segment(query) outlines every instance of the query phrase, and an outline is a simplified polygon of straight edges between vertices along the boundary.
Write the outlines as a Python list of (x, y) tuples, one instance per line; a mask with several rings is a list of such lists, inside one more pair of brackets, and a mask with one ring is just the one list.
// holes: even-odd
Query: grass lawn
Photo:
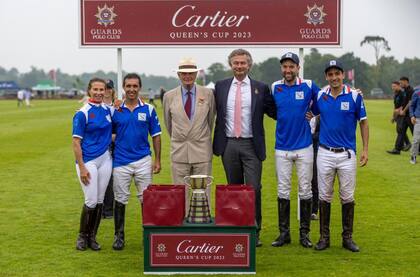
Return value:
[[(139, 204), (134, 195), (134, 186), (126, 215), (126, 248), (121, 252), (112, 251), (113, 231), (113, 220), (103, 220), (99, 230), (98, 239), (103, 249), (98, 252), (89, 251), (81, 252), (74, 249), (78, 231), (80, 212), (83, 202), (83, 195), (77, 180), (71, 146), (71, 118), (80, 104), (73, 100), (49, 101), (34, 101), (34, 108), (16, 108), (16, 101), (0, 101), (0, 216), (0, 276), (141, 276), (143, 271), (143, 251), (141, 218)], [(269, 245), (277, 235), (276, 184), (274, 161), (274, 121), (266, 119), (267, 158), (263, 167), (263, 227), (261, 235), (264, 247), (257, 249), (257, 276), (319, 276), (323, 275), (338, 276), (420, 276), (420, 164), (414, 165), (409, 164), (409, 154), (404, 152), (399, 156), (391, 156), (384, 151), (392, 148), (395, 137), (395, 126), (389, 123), (392, 107), (392, 101), (366, 101), (370, 128), (369, 162), (367, 167), (358, 169), (357, 181), (354, 238), (361, 248), (361, 253), (352, 253), (341, 248), (341, 208), (336, 194), (332, 207), (331, 232), (331, 249), (321, 252), (302, 248), (298, 242), (298, 222), (296, 218), (296, 183), (294, 178), (291, 218), (292, 244), (281, 248), (274, 248)], [(154, 183), (170, 183), (169, 142), (166, 130), (163, 134), (162, 172), (154, 177)], [(215, 157), (213, 164), (215, 183), (226, 183), (220, 158)], [(313, 243), (319, 239), (319, 221), (313, 221), (311, 236)], [(162, 111), (158, 102), (158, 112), (163, 126)]]

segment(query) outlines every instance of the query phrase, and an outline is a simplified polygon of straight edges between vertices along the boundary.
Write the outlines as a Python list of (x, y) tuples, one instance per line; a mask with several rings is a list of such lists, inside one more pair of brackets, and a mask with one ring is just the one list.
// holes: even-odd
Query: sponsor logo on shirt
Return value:
[(348, 111), (349, 109), (349, 102), (341, 102), (341, 110), (345, 110)]
[(302, 91), (296, 91), (295, 95), (295, 99), (297, 100), (301, 100), (304, 99), (304, 92)]
[(146, 113), (139, 113), (138, 116), (138, 120), (141, 121), (146, 121)]

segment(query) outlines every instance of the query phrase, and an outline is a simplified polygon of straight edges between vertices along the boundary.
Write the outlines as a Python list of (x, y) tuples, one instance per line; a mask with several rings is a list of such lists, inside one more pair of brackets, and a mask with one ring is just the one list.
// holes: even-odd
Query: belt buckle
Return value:
[(332, 148), (331, 146), (330, 151), (331, 151), (335, 153), (340, 153), (345, 151), (345, 148), (341, 147), (342, 148)]

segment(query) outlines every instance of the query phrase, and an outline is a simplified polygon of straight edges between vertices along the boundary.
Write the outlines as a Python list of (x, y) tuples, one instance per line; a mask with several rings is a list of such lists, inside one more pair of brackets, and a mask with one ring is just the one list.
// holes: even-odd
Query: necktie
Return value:
[(192, 102), (191, 97), (192, 99), (191, 95), (191, 91), (188, 91), (187, 94), (187, 99), (184, 106), (185, 111), (189, 119), (191, 119), (191, 110)]
[(242, 115), (241, 106), (241, 86), (242, 82), (237, 82), (237, 86), (235, 99), (234, 122), (234, 136), (238, 139), (241, 135), (242, 128), (241, 123), (242, 125), (241, 118), (241, 113)]

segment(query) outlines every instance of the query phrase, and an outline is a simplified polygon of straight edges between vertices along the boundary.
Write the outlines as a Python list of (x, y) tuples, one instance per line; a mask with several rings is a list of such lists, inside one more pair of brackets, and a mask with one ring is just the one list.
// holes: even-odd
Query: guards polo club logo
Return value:
[(241, 244), (236, 244), (235, 247), (235, 252), (240, 253), (242, 253), (244, 250), (244, 246)]
[(324, 7), (325, 6), (317, 6), (315, 3), (313, 7), (311, 7), (307, 6), (307, 13), (304, 14), (305, 17), (307, 17), (307, 22), (308, 24), (312, 24), (316, 26), (318, 24), (323, 24), (324, 22), (324, 18), (327, 14), (323, 11)]
[(158, 244), (157, 248), (158, 252), (165, 252), (166, 251), (166, 247), (165, 244), (161, 243), (159, 244)]
[(97, 7), (98, 11), (98, 13), (94, 15), (97, 19), (97, 23), (106, 27), (109, 25), (113, 25), (114, 23), (114, 18), (118, 16), (117, 15), (114, 11), (114, 6), (112, 7), (108, 7), (106, 3), (102, 8), (99, 6)]

